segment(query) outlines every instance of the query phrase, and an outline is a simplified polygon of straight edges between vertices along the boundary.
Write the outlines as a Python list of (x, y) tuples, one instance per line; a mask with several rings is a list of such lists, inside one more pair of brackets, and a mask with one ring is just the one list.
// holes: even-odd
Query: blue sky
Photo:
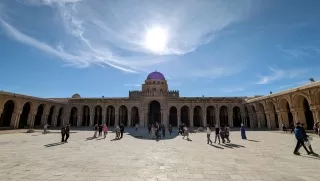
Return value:
[[(254, 0), (228, 1), (203, 1), (187, 0), (165, 1), (129, 0), (115, 1), (93, 0), (1, 0), (0, 5), (0, 78), (1, 76), (0, 89), (7, 91), (42, 97), (68, 97), (77, 92), (83, 97), (118, 97), (127, 96), (129, 90), (139, 90), (148, 73), (156, 70), (162, 72), (167, 78), (170, 90), (180, 90), (180, 96), (241, 96), (264, 95), (271, 91), (276, 92), (307, 83), (309, 78), (320, 79), (320, 10), (320, 1), (273, 0), (265, 1)], [(152, 38), (151, 45), (149, 39), (149, 33)]]

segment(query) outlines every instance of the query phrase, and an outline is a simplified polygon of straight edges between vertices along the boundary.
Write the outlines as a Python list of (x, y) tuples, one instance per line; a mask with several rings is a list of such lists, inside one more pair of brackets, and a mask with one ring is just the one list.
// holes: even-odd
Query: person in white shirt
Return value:
[(209, 125), (208, 124), (206, 129), (207, 135), (207, 144), (210, 144), (208, 143), (212, 144), (212, 140), (210, 139), (211, 131), (211, 130)]
[(46, 123), (44, 125), (44, 134), (48, 133), (47, 132), (47, 129), (49, 125)]

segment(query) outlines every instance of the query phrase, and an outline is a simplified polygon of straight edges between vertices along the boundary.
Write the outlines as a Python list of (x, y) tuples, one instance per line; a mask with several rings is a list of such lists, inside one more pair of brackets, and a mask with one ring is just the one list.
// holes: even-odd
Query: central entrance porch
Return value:
[(148, 114), (148, 124), (155, 124), (157, 121), (160, 125), (161, 123), (161, 106), (159, 102), (154, 100), (155, 101), (151, 101), (149, 105)]

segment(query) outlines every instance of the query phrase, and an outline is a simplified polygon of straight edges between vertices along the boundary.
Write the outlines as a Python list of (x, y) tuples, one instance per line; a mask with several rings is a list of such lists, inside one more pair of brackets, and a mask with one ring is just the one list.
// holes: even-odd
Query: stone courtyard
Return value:
[[(41, 180), (70, 180), (107, 181), (120, 180), (127, 181), (144, 180), (149, 181), (164, 180), (185, 181), (192, 180), (199, 181), (220, 180), (224, 181), (233, 180), (262, 180), (315, 181), (320, 179), (320, 158), (306, 155), (304, 150), (300, 149), (301, 156), (296, 156), (292, 154), (295, 144), (295, 140), (293, 135), (273, 131), (247, 131), (248, 140), (241, 140), (239, 131), (231, 132), (231, 145), (214, 144), (214, 146), (206, 145), (206, 133), (195, 133), (190, 135), (191, 141), (183, 140), (180, 135), (172, 138), (158, 141), (147, 139), (141, 139), (125, 134), (123, 139), (115, 141), (110, 141), (115, 137), (114, 133), (109, 133), (106, 139), (88, 139), (93, 135), (93, 131), (73, 130), (68, 143), (64, 144), (57, 144), (60, 140), (60, 135), (57, 130), (45, 135), (39, 130), (34, 133), (0, 134), (0, 181)], [(320, 152), (320, 138), (314, 137), (312, 144), (315, 152)], [(141, 132), (147, 130), (140, 130), (140, 136), (146, 137)]]

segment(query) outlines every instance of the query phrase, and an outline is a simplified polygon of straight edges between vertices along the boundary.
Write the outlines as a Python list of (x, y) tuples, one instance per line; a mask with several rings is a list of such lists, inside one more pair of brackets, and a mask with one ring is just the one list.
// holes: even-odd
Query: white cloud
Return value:
[(274, 81), (275, 81), (287, 78), (294, 78), (299, 76), (308, 72), (308, 70), (306, 69), (292, 69), (288, 70), (278, 69), (270, 67), (268, 67), (269, 71), (271, 72), (269, 75), (261, 76), (258, 82), (255, 83), (258, 84), (268, 84)]
[[(62, 37), (56, 37), (59, 43), (58, 47), (47, 42), (38, 40), (37, 37), (33, 37), (21, 31), (11, 23), (2, 19), (1, 23), (8, 34), (16, 40), (39, 49), (40, 50), (65, 60), (70, 64), (80, 66), (87, 66), (91, 64), (107, 65), (126, 72), (137, 72), (145, 70), (150, 67), (168, 60), (165, 55), (182, 55), (195, 50), (200, 46), (213, 40), (224, 28), (233, 23), (243, 19), (251, 9), (252, 1), (250, 0), (239, 3), (220, 1), (201, 1), (187, 0), (165, 1), (134, 1), (130, 0), (112, 1), (97, 0), (93, 1), (69, 0), (24, 0), (26, 4), (41, 6), (51, 6), (60, 17), (57, 21), (57, 28), (51, 21), (41, 22), (41, 26), (47, 26), (53, 29), (64, 27), (68, 39), (66, 40)], [(160, 54), (155, 54), (149, 50), (144, 45), (144, 37), (147, 29), (155, 25), (160, 26), (168, 30), (169, 34), (169, 39), (165, 51)], [(194, 74), (207, 76), (206, 74), (216, 77), (225, 72), (222, 70), (216, 70)]]

